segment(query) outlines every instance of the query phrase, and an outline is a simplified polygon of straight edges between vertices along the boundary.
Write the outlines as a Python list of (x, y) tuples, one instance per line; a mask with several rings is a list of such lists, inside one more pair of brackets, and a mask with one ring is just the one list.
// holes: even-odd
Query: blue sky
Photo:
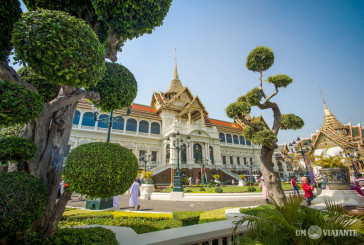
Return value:
[[(279, 104), (282, 113), (294, 113), (302, 118), (305, 122), (303, 129), (295, 131), (279, 131), (279, 143), (290, 142), (298, 137), (307, 137), (322, 125), (324, 112), (319, 86), (323, 92), (327, 106), (344, 125), (350, 121), (355, 125), (364, 119), (363, 75), (364, 61), (364, 2), (352, 0), (300, 1), (231, 0), (227, 1), (209, 0), (174, 0), (163, 25), (150, 34), (126, 42), (122, 52), (118, 54), (118, 63), (123, 64), (134, 74), (138, 82), (138, 94), (134, 102), (149, 106), (153, 90), (166, 91), (173, 76), (174, 66), (174, 49), (177, 49), (178, 72), (183, 85), (187, 85), (193, 94), (197, 94), (209, 113), (210, 118), (231, 121), (223, 110), (238, 97), (258, 85), (258, 74), (246, 69), (245, 64), (249, 52), (257, 46), (269, 46), (275, 54), (275, 63), (264, 75), (265, 80), (269, 75), (286, 74), (295, 79), (291, 85), (281, 90), (273, 100)], [(273, 116), (271, 111), (261, 111), (257, 109), (251, 113), (256, 116), (262, 115), (271, 127)], [(274, 90), (265, 82), (263, 86), (269, 93)]]

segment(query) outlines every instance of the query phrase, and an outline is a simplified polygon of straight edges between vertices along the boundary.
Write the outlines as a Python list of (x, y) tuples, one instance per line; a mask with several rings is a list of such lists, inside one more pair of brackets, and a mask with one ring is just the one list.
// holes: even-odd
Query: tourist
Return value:
[(305, 199), (308, 207), (309, 206), (311, 205), (311, 201), (316, 197), (313, 194), (314, 185), (313, 184), (311, 185), (310, 186), (309, 181), (307, 177), (303, 177), (302, 180), (302, 189), (304, 190), (305, 194)]
[(355, 183), (355, 186), (354, 186), (350, 189), (355, 190), (362, 196), (364, 196), (364, 195), (360, 187), (360, 185), (358, 181), (353, 182)]
[(264, 177), (262, 176), (261, 175), (259, 187), (262, 189), (262, 193), (264, 200), (265, 198), (266, 203), (269, 203), (269, 194), (268, 189), (264, 181)]
[(192, 186), (193, 182), (193, 181), (192, 177), (189, 177), (188, 181), (189, 179), (189, 185)]
[(296, 177), (292, 176), (291, 181), (291, 185), (294, 193), (293, 193), (294, 195), (296, 191), (298, 196), (299, 194), (300, 196), (299, 192), (299, 189), (296, 183), (295, 178)]
[(118, 207), (119, 205), (119, 195), (117, 195), (113, 197), (113, 207)]
[(135, 179), (133, 184), (132, 185), (130, 189), (130, 192), (129, 196), (130, 196), (129, 202), (129, 206), (132, 207), (131, 210), (139, 209), (140, 208), (139, 199), (138, 201), (139, 191), (139, 185), (140, 181), (137, 177), (137, 179)]
[(196, 185), (199, 185), (200, 181), (199, 178), (196, 178)]
[(232, 184), (233, 186), (235, 184), (235, 180), (233, 178), (231, 182)]

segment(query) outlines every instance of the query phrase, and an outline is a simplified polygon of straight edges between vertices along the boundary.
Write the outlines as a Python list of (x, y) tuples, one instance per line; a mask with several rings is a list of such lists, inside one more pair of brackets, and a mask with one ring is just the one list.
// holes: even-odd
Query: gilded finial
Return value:
[(175, 50), (175, 68), (174, 75), (173, 79), (179, 79), (178, 72), (177, 71), (177, 67), (176, 52), (176, 48)]

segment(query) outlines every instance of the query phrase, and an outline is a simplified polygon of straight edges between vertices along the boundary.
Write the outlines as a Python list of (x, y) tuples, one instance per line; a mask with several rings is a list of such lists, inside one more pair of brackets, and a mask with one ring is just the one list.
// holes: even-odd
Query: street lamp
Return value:
[(107, 118), (99, 119), (98, 117), (98, 113), (100, 112), (96, 111), (94, 113), (94, 119), (96, 122), (99, 121), (106, 122), (108, 126), (108, 129), (106, 142), (110, 143), (110, 136), (112, 125), (113, 120), (121, 118), (130, 114), (131, 112), (131, 107), (128, 107), (127, 110), (127, 112), (123, 115), (118, 116), (114, 117), (113, 116), (113, 109), (110, 113), (109, 117)]
[(144, 168), (145, 172), (147, 172), (147, 168), (146, 167), (147, 163), (151, 156), (151, 155), (146, 156), (148, 155), (145, 153), (144, 156), (140, 156), (139, 162), (140, 161), (144, 162)]
[[(179, 165), (179, 154), (181, 149), (184, 148), (179, 144), (184, 142), (182, 137), (178, 131), (177, 133), (172, 135), (173, 138), (175, 138), (175, 140), (173, 140), (173, 145), (175, 150), (176, 148), (177, 152), (177, 168), (176, 173), (174, 179), (174, 184), (173, 191), (176, 192), (183, 192), (183, 187), (182, 182)], [(189, 140), (191, 136), (187, 136), (186, 139)], [(189, 144), (185, 147), (187, 148), (190, 146), (189, 142), (186, 142)], [(170, 139), (168, 136), (167, 141), (170, 141)]]

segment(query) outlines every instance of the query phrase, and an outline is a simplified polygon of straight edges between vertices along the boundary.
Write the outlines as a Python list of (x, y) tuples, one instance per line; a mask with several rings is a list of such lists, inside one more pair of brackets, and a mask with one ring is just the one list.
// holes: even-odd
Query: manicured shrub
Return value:
[(266, 212), (268, 210), (272, 210), (275, 208), (271, 205), (264, 205), (260, 206), (252, 208), (242, 208), (240, 209), (240, 213), (250, 215), (257, 216), (258, 214)]
[(191, 191), (193, 190), (187, 190), (183, 192), (189, 193), (193, 192)]
[(14, 83), (6, 80), (0, 80), (0, 126), (10, 126), (21, 123), (27, 123), (31, 119), (36, 118), (41, 112), (43, 108), (43, 104), (41, 99), (39, 95), (32, 91), (26, 88), (20, 86)]
[(251, 181), (246, 181), (246, 185), (248, 185), (249, 186), (255, 184)]
[(173, 212), (173, 218), (181, 221), (182, 222), (182, 226), (187, 226), (191, 225), (198, 224), (200, 218), (200, 214), (204, 212), (202, 211), (192, 211), (190, 212)]
[(7, 137), (0, 137), (0, 163), (5, 164), (9, 161), (13, 161), (18, 162), (22, 161), (31, 160), (33, 159), (37, 152), (37, 147), (32, 141), (28, 139), (15, 136), (9, 136)]
[(69, 228), (61, 229), (57, 230), (56, 234), (49, 239), (49, 245), (72, 245), (74, 244), (85, 245), (91, 244), (96, 245), (102, 245), (106, 244), (111, 245), (117, 245), (119, 244), (116, 239), (115, 234), (110, 230), (100, 227), (94, 227), (90, 228)]
[(213, 184), (211, 182), (208, 184), (208, 188), (212, 188)]
[(46, 188), (40, 180), (30, 174), (23, 172), (6, 172), (0, 174), (0, 237), (5, 238), (14, 236), (19, 231), (24, 231), (29, 228), (32, 222), (36, 220), (41, 214), (47, 201)]
[(256, 188), (253, 186), (249, 186), (248, 188), (248, 192), (256, 192)]
[(223, 189), (221, 187), (217, 187), (216, 189), (215, 187), (215, 192), (218, 193), (223, 193)]
[(115, 63), (106, 62), (106, 71), (104, 75), (102, 80), (95, 85), (90, 87), (90, 89), (99, 93), (101, 98), (99, 102), (94, 101), (94, 104), (99, 107), (104, 111), (109, 111), (118, 109), (122, 109), (131, 105), (137, 94), (137, 83), (134, 76), (128, 69), (123, 66), (119, 64)]
[(20, 2), (17, 0), (4, 0), (6, 1), (1, 1), (0, 8), (0, 34), (1, 32), (0, 39), (0, 60), (7, 59), (7, 58), (12, 48), (11, 41), (11, 33), (13, 29), (13, 27), (15, 23), (20, 17), (22, 12), (20, 6)]
[(217, 209), (201, 213), (200, 218), (199, 224), (205, 223), (218, 221), (225, 220), (226, 220), (225, 214), (225, 210), (227, 209), (231, 209), (231, 207), (227, 207), (225, 208)]
[(205, 188), (200, 188), (200, 189), (201, 192), (205, 192), (206, 191)]
[(146, 220), (156, 221), (157, 220), (165, 220), (172, 219), (173, 217), (173, 215), (168, 213), (143, 213), (125, 212), (118, 211), (116, 212), (109, 212), (115, 216), (113, 217), (124, 218), (142, 218)]
[(35, 73), (56, 84), (61, 85), (68, 85), (74, 87), (82, 87), (86, 88), (90, 85), (96, 84), (103, 76), (105, 69), (105, 59), (104, 48), (100, 43), (96, 35), (85, 21), (71, 16), (64, 12), (39, 9), (37, 10), (24, 13), (20, 21), (18, 21), (13, 30), (12, 41), (14, 45), (17, 60), (20, 60), (30, 66)]
[(122, 194), (129, 189), (137, 175), (138, 171), (138, 161), (134, 154), (130, 150), (115, 143), (110, 143), (97, 142), (81, 145), (71, 151), (66, 160), (64, 171), (64, 176), (72, 190), (78, 193), (92, 197), (90, 198), (97, 197), (104, 198), (117, 195)]
[(60, 90), (60, 86), (51, 82), (49, 82), (44, 78), (34, 72), (30, 67), (26, 66), (24, 66), (17, 71), (23, 81), (32, 84), (37, 90), (39, 95), (44, 103), (50, 102), (51, 101), (56, 98)]

